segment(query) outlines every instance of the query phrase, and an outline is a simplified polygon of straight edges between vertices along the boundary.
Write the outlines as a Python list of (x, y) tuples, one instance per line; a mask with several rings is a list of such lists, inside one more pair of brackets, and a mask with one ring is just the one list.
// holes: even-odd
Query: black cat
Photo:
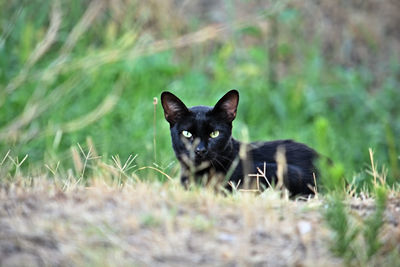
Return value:
[[(232, 128), (232, 122), (235, 118), (240, 94), (235, 90), (231, 90), (222, 97), (214, 107), (196, 106), (188, 109), (181, 100), (170, 92), (162, 92), (161, 99), (166, 120), (169, 122), (173, 148), (181, 166), (181, 184), (188, 185), (190, 176), (198, 181), (205, 178), (209, 179), (213, 176), (223, 176), (229, 179), (228, 190), (231, 186), (244, 185), (251, 180), (254, 181), (255, 173), (266, 172), (260, 176), (257, 184), (266, 187), (273, 183), (278, 184), (278, 177), (283, 177), (283, 183), (292, 195), (305, 194), (314, 194), (313, 190), (316, 172), (313, 162), (317, 157), (317, 153), (306, 145), (289, 140), (281, 140), (269, 142), (258, 142), (247, 144), (242, 143), (236, 140), (231, 136)], [(281, 151), (283, 163), (278, 165), (277, 151)]]

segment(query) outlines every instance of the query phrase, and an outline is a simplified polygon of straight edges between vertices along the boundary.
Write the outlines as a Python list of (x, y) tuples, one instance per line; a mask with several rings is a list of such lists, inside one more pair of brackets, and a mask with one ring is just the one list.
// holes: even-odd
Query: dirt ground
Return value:
[[(136, 184), (122, 188), (112, 187), (100, 183), (91, 187), (78, 187), (64, 191), (49, 183), (40, 183), (32, 187), (12, 185), (8, 185), (0, 187), (0, 266), (73, 266), (77, 265), (104, 266), (310, 266), (331, 266), (344, 265), (343, 260), (332, 255), (329, 249), (332, 234), (324, 221), (321, 210), (324, 206), (324, 202), (317, 199), (306, 201), (294, 201), (281, 199), (277, 192), (269, 192), (256, 196), (246, 193), (227, 197), (214, 194), (206, 190), (200, 190), (193, 192), (184, 191), (178, 185), (164, 184)], [(392, 198), (389, 202), (385, 216), (385, 225), (381, 235), (385, 246), (400, 248), (400, 198)], [(349, 205), (355, 217), (363, 218), (374, 211), (374, 202), (370, 200), (352, 200)]]

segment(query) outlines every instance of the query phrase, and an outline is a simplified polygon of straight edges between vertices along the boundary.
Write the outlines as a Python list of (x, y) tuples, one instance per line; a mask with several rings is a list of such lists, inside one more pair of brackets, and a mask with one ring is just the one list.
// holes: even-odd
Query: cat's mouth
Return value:
[(208, 157), (204, 156), (195, 156), (194, 161), (195, 165), (198, 166), (202, 164), (209, 164), (210, 160)]
[(180, 155), (179, 160), (183, 162), (188, 166), (191, 166), (196, 168), (197, 169), (204, 169), (210, 166), (211, 159), (206, 155), (190, 155), (190, 153), (184, 153)]

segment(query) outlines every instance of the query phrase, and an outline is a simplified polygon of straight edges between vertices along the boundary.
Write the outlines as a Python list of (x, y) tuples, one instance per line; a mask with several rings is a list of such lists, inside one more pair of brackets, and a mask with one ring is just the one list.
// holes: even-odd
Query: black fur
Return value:
[[(263, 171), (265, 163), (268, 182), (262, 177), (259, 182), (266, 187), (272, 182), (277, 184), (277, 171), (278, 167), (276, 156), (278, 148), (283, 148), (286, 162), (286, 170), (283, 174), (284, 185), (293, 195), (304, 194), (313, 194), (314, 180), (313, 173), (317, 174), (313, 162), (317, 157), (317, 153), (306, 145), (289, 140), (282, 140), (267, 142), (259, 142), (244, 144), (236, 140), (231, 136), (232, 130), (232, 122), (235, 118), (240, 94), (235, 90), (231, 90), (221, 98), (214, 107), (198, 106), (187, 108), (182, 101), (170, 92), (162, 92), (161, 99), (166, 120), (170, 123), (170, 128), (173, 148), (177, 157), (181, 164), (181, 182), (187, 186), (192, 169), (195, 179), (209, 178), (213, 175), (226, 175), (232, 167), (233, 172), (228, 178), (232, 183), (244, 185), (249, 178), (246, 174), (254, 174), (258, 172), (257, 168)], [(210, 134), (216, 131), (220, 132), (217, 137), (211, 138)], [(191, 134), (186, 133), (187, 137), (182, 136), (184, 130)], [(239, 156), (239, 150), (246, 151)]]

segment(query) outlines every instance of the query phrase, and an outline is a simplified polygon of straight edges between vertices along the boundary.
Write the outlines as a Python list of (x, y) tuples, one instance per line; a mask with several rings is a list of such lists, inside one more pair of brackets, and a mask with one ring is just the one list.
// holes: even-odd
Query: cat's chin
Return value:
[(195, 158), (194, 163), (194, 164), (196, 167), (197, 168), (203, 169), (208, 168), (211, 164), (210, 165), (210, 160), (205, 158)]

